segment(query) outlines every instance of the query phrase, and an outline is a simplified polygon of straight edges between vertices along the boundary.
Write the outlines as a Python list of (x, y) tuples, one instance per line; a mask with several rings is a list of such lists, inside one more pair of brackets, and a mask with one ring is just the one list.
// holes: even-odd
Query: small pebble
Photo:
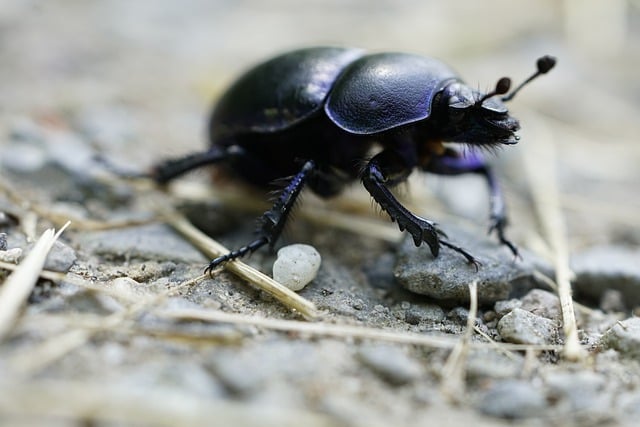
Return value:
[(522, 299), (522, 304), (520, 308), (542, 317), (553, 320), (561, 320), (561, 311), (560, 302), (558, 296), (550, 292), (539, 289), (533, 289), (526, 294)]
[(0, 251), (6, 251), (7, 249), (7, 234), (5, 233), (0, 233)]
[(414, 359), (410, 357), (402, 350), (394, 346), (383, 344), (377, 345), (368, 345), (361, 348), (358, 355), (363, 364), (370, 368), (383, 379), (393, 385), (401, 385), (409, 383), (420, 377), (423, 371), (422, 366)]
[(413, 309), (410, 309), (405, 311), (405, 315), (404, 319), (406, 323), (413, 325), (418, 325), (422, 319), (421, 311)]
[(4, 250), (0, 251), (0, 261), (6, 262), (9, 263), (17, 264), (21, 257), (23, 252), (21, 248), (11, 248), (13, 249)]
[(626, 311), (624, 296), (619, 290), (609, 289), (604, 291), (601, 298), (599, 306), (602, 311), (611, 313), (614, 312), (621, 312)]
[(518, 299), (511, 299), (509, 300), (505, 300), (497, 301), (494, 305), (494, 310), (498, 318), (500, 318), (514, 310), (516, 308), (520, 308), (522, 304), (522, 301)]
[(473, 350), (467, 359), (466, 374), (468, 379), (479, 381), (486, 379), (505, 379), (518, 377), (522, 372), (525, 358), (515, 352), (509, 356), (493, 350), (479, 349), (481, 350)]
[(617, 350), (623, 356), (640, 359), (640, 318), (634, 317), (618, 322), (609, 329), (602, 337), (600, 342), (601, 348), (611, 348)]
[(278, 251), (276, 260), (273, 265), (273, 279), (292, 290), (297, 291), (302, 289), (315, 278), (319, 269), (321, 263), (321, 259), (320, 255), (314, 247), (302, 244), (294, 244), (282, 248)]
[(585, 370), (586, 371), (568, 372), (553, 372), (544, 379), (551, 399), (556, 402), (556, 407), (561, 404), (566, 405), (566, 410), (573, 413), (579, 413), (602, 414), (606, 413), (612, 407), (612, 395), (603, 393), (606, 385), (606, 379), (602, 374)]
[(503, 317), (498, 323), (497, 328), (498, 332), (504, 341), (513, 343), (524, 344), (549, 344), (554, 342), (557, 335), (557, 328), (555, 322), (549, 319), (534, 314), (516, 307), (513, 311)]
[(68, 272), (77, 259), (76, 253), (71, 247), (59, 240), (57, 240), (54, 244), (46, 259), (44, 268), (48, 270), (59, 272)]
[(497, 383), (485, 393), (480, 402), (478, 409), (485, 414), (505, 418), (514, 419), (544, 416), (547, 405), (547, 401), (543, 392), (526, 381), (516, 380), (505, 380)]

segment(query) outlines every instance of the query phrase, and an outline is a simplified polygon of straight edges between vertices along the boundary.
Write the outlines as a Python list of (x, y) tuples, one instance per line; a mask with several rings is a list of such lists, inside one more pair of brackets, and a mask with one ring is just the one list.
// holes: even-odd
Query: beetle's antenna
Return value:
[(499, 79), (494, 90), (486, 94), (479, 99), (475, 104), (476, 106), (480, 106), (485, 100), (494, 96), (506, 94), (509, 90), (511, 85), (511, 81), (508, 77), (504, 77)]
[(549, 71), (555, 66), (556, 62), (556, 58), (552, 56), (546, 55), (539, 58), (536, 63), (537, 67), (537, 71), (523, 82), (515, 89), (511, 93), (501, 99), (504, 102), (510, 101), (523, 87), (536, 78), (541, 75), (545, 74)]

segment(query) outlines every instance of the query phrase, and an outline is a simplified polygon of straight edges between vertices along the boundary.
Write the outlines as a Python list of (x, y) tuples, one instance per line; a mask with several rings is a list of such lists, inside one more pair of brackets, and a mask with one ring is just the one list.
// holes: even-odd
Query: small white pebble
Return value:
[(14, 248), (3, 251), (0, 251), (0, 261), (17, 264), (22, 255), (22, 251), (23, 252), (21, 248)]
[(294, 291), (299, 291), (316, 277), (318, 271), (321, 263), (321, 257), (314, 247), (302, 244), (294, 244), (282, 248), (278, 251), (276, 260), (273, 265), (273, 279)]

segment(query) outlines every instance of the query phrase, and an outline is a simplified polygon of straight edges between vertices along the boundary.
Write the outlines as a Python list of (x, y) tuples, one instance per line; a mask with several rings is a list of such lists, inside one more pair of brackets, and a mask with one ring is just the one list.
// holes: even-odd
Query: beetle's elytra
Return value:
[(273, 206), (260, 219), (257, 238), (249, 244), (211, 261), (207, 270), (277, 241), (297, 197), (305, 186), (324, 198), (336, 195), (346, 185), (359, 178), (373, 198), (400, 228), (411, 234), (417, 247), (425, 241), (434, 256), (438, 255), (441, 245), (457, 251), (477, 267), (477, 262), (471, 254), (447, 241), (432, 222), (413, 214), (396, 199), (389, 188), (405, 180), (414, 169), (445, 175), (476, 173), (486, 178), (490, 191), (490, 230), (495, 231), (500, 242), (517, 255), (517, 248), (505, 237), (506, 211), (501, 191), (492, 171), (478, 150), (459, 151), (442, 142), (460, 143), (475, 147), (516, 144), (519, 122), (509, 114), (505, 104), (529, 81), (553, 68), (556, 59), (547, 55), (538, 60), (536, 73), (509, 94), (510, 80), (506, 77), (499, 80), (494, 91), (484, 94), (467, 86), (451, 68), (436, 59), (405, 53), (368, 53), (358, 48), (315, 47), (285, 53), (256, 66), (245, 73), (224, 93), (214, 109), (209, 128), (211, 146), (208, 150), (157, 165), (152, 175), (159, 183), (164, 183), (187, 171), (208, 164), (217, 164), (232, 175), (258, 186), (266, 186), (275, 180), (290, 177)]

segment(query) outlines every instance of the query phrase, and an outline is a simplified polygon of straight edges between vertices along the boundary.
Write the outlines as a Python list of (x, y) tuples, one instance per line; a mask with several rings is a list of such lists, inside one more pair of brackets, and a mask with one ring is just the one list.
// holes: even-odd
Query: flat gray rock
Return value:
[(482, 397), (478, 406), (479, 410), (484, 413), (493, 416), (512, 419), (521, 418), (538, 417), (543, 414), (548, 405), (544, 392), (526, 381), (520, 380), (504, 380), (497, 383), (486, 392)]
[(600, 342), (601, 348), (611, 348), (619, 351), (621, 355), (637, 359), (640, 359), (640, 318), (634, 317), (615, 323), (602, 337)]
[(394, 273), (397, 281), (402, 287), (412, 292), (441, 300), (449, 300), (455, 302), (467, 302), (469, 298), (468, 284), (476, 280), (478, 284), (478, 298), (481, 303), (488, 303), (506, 299), (516, 291), (520, 293), (529, 289), (535, 285), (533, 278), (533, 255), (523, 254), (523, 260), (516, 260), (507, 248), (498, 244), (492, 239), (483, 235), (481, 231), (470, 233), (454, 225), (442, 226), (448, 235), (448, 241), (460, 246), (471, 253), (482, 264), (478, 271), (466, 261), (464, 257), (450, 249), (443, 247), (438, 257), (434, 258), (425, 244), (416, 248), (410, 235), (404, 240), (399, 249)]
[(573, 285), (578, 297), (584, 297), (599, 301), (607, 289), (620, 291), (626, 305), (629, 309), (640, 305), (640, 249), (617, 246), (598, 246), (574, 255), (571, 264), (572, 269), (576, 275)]
[(206, 263), (206, 258), (201, 253), (175, 233), (170, 227), (162, 224), (149, 225), (85, 233), (78, 236), (78, 241), (81, 247), (86, 251), (111, 258), (137, 258), (149, 260), (166, 260), (193, 263), (199, 262)]

